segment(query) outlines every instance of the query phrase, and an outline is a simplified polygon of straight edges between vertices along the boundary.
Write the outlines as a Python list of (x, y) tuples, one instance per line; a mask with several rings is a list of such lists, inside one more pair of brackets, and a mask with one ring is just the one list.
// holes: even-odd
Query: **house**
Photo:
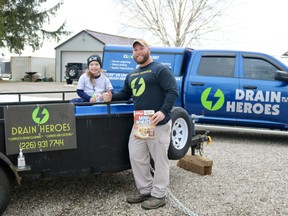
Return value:
[(282, 55), (281, 57), (286, 64), (288, 65), (288, 51), (283, 54)]
[(93, 54), (97, 54), (102, 56), (103, 52), (103, 47), (107, 44), (132, 45), (135, 38), (124, 37), (116, 35), (107, 34), (89, 30), (83, 30), (72, 37), (56, 47), (55, 46), (56, 54), (55, 62), (56, 74), (56, 80), (57, 82), (61, 81), (65, 81), (65, 66), (68, 63), (86, 63), (89, 56)]

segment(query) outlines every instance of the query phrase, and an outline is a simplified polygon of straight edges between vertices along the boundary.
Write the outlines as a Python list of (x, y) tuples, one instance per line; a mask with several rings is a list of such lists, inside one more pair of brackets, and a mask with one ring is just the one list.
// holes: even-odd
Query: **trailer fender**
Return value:
[(8, 172), (9, 176), (15, 177), (17, 184), (20, 185), (21, 183), (20, 176), (18, 174), (16, 169), (12, 163), (4, 154), (0, 152), (0, 166), (2, 167)]

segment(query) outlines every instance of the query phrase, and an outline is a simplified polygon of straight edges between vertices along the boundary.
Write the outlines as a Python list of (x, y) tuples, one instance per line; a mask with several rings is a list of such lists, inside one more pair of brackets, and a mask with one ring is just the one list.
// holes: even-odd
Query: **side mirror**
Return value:
[(283, 81), (288, 82), (288, 72), (284, 71), (276, 71), (275, 76), (274, 75), (275, 80)]

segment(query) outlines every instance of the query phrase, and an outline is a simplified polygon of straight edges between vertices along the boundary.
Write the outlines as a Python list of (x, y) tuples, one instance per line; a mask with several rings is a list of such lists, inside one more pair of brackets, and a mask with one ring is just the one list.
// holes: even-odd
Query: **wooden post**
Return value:
[(186, 170), (194, 172), (201, 175), (211, 175), (212, 171), (212, 169), (213, 161), (207, 158), (197, 155), (186, 155), (178, 161), (177, 166)]

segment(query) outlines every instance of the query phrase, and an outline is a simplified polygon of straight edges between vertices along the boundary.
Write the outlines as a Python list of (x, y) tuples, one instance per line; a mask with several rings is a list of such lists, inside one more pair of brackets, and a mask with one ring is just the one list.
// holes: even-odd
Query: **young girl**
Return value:
[(102, 65), (101, 58), (100, 56), (95, 54), (91, 56), (87, 59), (88, 71), (80, 76), (77, 87), (77, 93), (80, 98), (70, 100), (72, 101), (70, 102), (102, 102), (104, 101), (102, 95), (102, 93), (107, 92), (105, 91), (109, 90), (113, 93), (114, 91), (111, 83), (104, 73), (102, 69)]

